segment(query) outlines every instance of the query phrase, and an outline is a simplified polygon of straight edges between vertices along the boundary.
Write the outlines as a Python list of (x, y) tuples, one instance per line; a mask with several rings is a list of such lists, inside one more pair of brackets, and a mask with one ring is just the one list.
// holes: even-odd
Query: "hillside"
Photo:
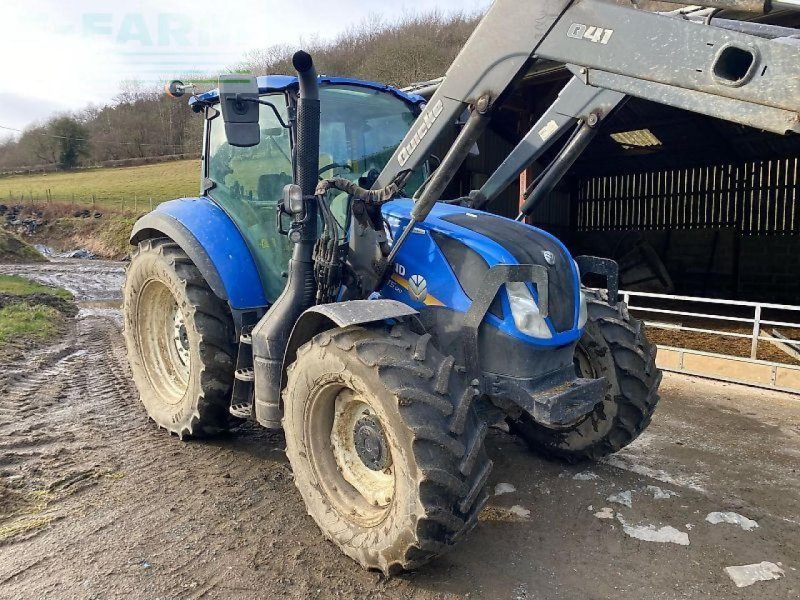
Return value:
[[(0, 139), (0, 173), (53, 168), (68, 170), (109, 161), (148, 159), (152, 157), (199, 152), (202, 141), (202, 118), (190, 110), (185, 101), (167, 97), (161, 88), (147, 88), (135, 82), (126, 82), (118, 95), (100, 107), (75, 107), (71, 113), (56, 115), (46, 122), (30, 126), (17, 138)], [(332, 76), (347, 76), (384, 82), (398, 86), (441, 76), (447, 69), (478, 22), (478, 15), (456, 13), (447, 15), (435, 11), (408, 16), (389, 24), (371, 16), (330, 41), (304, 41), (301, 46), (313, 54), (320, 72)], [(291, 56), (298, 47), (286, 45), (254, 50), (242, 57), (232, 68), (247, 70), (257, 75), (283, 73), (292, 73)], [(141, 190), (142, 195), (161, 197), (192, 192), (197, 187), (193, 182), (188, 192)], [(5, 187), (0, 189), (0, 199), (8, 198)], [(209, 73), (207, 78), (213, 81), (219, 74)], [(113, 193), (121, 191), (114, 186)]]
[(46, 260), (34, 248), (9, 232), (0, 228), (0, 263), (13, 263), (40, 262)]

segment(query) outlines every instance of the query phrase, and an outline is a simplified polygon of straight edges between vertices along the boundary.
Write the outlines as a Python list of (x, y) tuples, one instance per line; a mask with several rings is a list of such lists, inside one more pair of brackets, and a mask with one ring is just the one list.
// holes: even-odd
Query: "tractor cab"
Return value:
[[(203, 192), (227, 213), (242, 234), (258, 267), (267, 301), (273, 303), (285, 286), (287, 266), (291, 255), (291, 242), (279, 230), (281, 226), (276, 216), (284, 187), (294, 181), (294, 150), (291, 129), (287, 127), (297, 110), (298, 78), (286, 76), (258, 77), (259, 99), (258, 112), (259, 142), (251, 147), (240, 147), (230, 144), (219, 106), (220, 96), (218, 89), (191, 98), (190, 107), (206, 115), (205, 142), (203, 156)], [(404, 93), (390, 86), (346, 78), (319, 78), (321, 108), (319, 178), (343, 177), (369, 188), (389, 160), (419, 114), (425, 101), (422, 97)], [(348, 194), (331, 189), (329, 201), (332, 212), (344, 230), (348, 227), (349, 203)], [(412, 194), (423, 181), (421, 173), (407, 182), (406, 191)]]

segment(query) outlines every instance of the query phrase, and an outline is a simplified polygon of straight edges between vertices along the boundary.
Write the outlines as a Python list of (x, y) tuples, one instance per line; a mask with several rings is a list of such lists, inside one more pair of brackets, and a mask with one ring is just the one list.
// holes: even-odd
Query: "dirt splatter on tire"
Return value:
[(228, 307), (211, 290), (197, 268), (179, 246), (167, 238), (142, 241), (134, 252), (127, 271), (123, 294), (124, 335), (133, 377), (147, 413), (157, 424), (182, 438), (186, 436), (201, 437), (217, 434), (227, 429), (231, 419), (228, 409), (235, 368), (234, 328)]
[[(483, 448), (487, 425), (478, 418), (473, 402), (475, 394), (454, 367), (452, 358), (441, 355), (430, 342), (430, 335), (417, 335), (401, 324), (390, 329), (350, 327), (320, 334), (300, 349), (295, 363), (290, 368), (284, 396), (287, 454), (307, 510), (326, 536), (364, 567), (392, 574), (418, 567), (449, 549), (477, 523), (477, 516), (487, 499), (486, 484), (492, 465)], [(371, 496), (359, 482), (347, 477), (351, 467), (335, 453), (341, 437), (347, 437), (350, 424), (355, 426), (354, 440), (371, 438), (357, 452), (374, 451), (367, 458), (378, 473), (378, 488), (392, 497)], [(363, 405), (341, 433), (337, 425), (344, 396), (356, 398)], [(380, 475), (390, 477), (387, 485)]]

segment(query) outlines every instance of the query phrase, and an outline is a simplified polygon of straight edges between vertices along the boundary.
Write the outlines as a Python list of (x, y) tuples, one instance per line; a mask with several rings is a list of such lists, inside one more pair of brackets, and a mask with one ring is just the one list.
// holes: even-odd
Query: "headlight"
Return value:
[(545, 320), (540, 313), (539, 309), (525, 282), (506, 283), (506, 288), (514, 321), (518, 330), (529, 336), (542, 339), (551, 339), (553, 335)]

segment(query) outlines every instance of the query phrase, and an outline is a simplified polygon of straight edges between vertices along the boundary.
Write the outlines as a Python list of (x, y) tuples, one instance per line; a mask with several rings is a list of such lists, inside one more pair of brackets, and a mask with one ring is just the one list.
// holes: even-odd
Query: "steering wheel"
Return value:
[(338, 168), (346, 169), (352, 173), (354, 169), (349, 164), (339, 163), (330, 163), (318, 171), (318, 175), (322, 180), (321, 176), (324, 172)]

